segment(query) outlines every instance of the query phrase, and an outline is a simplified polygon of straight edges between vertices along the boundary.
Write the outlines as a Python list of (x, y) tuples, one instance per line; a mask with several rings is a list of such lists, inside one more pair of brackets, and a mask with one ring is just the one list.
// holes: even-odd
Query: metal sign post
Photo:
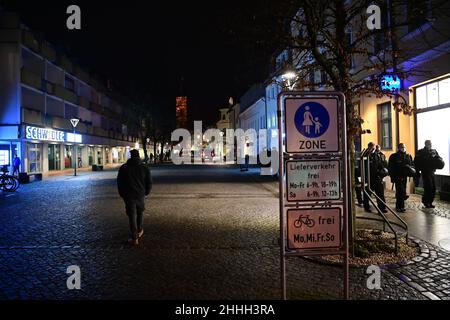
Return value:
[(279, 189), (280, 193), (280, 230), (281, 246), (280, 257), (282, 298), (287, 299), (286, 272), (286, 258), (292, 256), (343, 255), (344, 291), (344, 298), (349, 299), (348, 230), (348, 200), (349, 192), (345, 97), (341, 92), (285, 92), (279, 95), (278, 101), (280, 172)]
[(76, 127), (78, 124), (80, 120), (75, 118), (74, 119), (70, 119), (70, 121), (74, 129), (73, 130), (74, 155), (74, 176), (77, 176), (77, 154), (76, 137), (75, 139), (76, 133)]

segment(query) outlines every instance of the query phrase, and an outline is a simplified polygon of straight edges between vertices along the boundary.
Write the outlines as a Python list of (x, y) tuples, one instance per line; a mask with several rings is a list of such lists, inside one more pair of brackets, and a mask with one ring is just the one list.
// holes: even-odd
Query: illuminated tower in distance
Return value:
[(178, 96), (180, 97), (176, 97), (176, 122), (177, 128), (187, 128), (188, 121), (187, 120), (187, 97), (185, 96)]
[(176, 124), (177, 128), (186, 128), (187, 130), (188, 120), (187, 101), (187, 97), (184, 93), (183, 86), (183, 81), (184, 81), (183, 77), (181, 77), (180, 82), (180, 94), (176, 99)]

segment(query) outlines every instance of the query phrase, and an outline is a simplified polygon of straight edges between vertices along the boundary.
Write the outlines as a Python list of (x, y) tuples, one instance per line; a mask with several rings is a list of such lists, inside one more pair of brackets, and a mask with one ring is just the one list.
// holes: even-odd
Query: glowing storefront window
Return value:
[(416, 88), (415, 92), (416, 96), (416, 103), (417, 109), (422, 109), (450, 103), (450, 77), (442, 80), (430, 83)]
[(0, 150), (0, 166), (9, 165), (9, 150)]
[(450, 78), (449, 78), (439, 81), (439, 104), (443, 104), (450, 103)]
[(435, 174), (450, 176), (450, 127), (448, 124), (450, 117), (450, 108), (443, 109), (419, 113), (417, 115), (417, 141), (419, 149), (423, 148), (425, 140), (432, 140), (433, 149), (436, 149), (445, 162), (445, 167), (441, 170), (437, 170)]

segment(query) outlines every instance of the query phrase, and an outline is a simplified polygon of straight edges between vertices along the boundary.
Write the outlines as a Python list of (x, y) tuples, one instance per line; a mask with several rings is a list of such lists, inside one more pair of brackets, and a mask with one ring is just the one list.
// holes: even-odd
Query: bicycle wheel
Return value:
[(12, 191), (16, 191), (19, 187), (20, 186), (20, 182), (18, 178), (15, 176), (11, 176), (11, 177), (14, 181), (14, 187)]
[(9, 192), (14, 192), (17, 188), (18, 187), (16, 184), (14, 177), (10, 176), (7, 176), (3, 178), (3, 184), (2, 182), (3, 189), (4, 191)]

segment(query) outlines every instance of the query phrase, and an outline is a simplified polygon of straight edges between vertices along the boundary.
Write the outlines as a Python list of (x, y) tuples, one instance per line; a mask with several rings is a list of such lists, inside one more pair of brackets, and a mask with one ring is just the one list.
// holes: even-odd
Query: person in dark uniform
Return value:
[(415, 183), (417, 186), (421, 175), (423, 180), (424, 193), (422, 197), (422, 202), (426, 208), (436, 208), (433, 204), (434, 199), (436, 190), (435, 179), (435, 173), (436, 169), (442, 169), (445, 164), (443, 160), (435, 149), (432, 149), (432, 144), (430, 140), (425, 140), (425, 147), (417, 152), (414, 162), (417, 171), (416, 176)]
[[(355, 178), (355, 190), (357, 201), (359, 206), (363, 206), (362, 189), (361, 182), (360, 177), (361, 179), (361, 174), (360, 161), (356, 161), (355, 164), (355, 170), (354, 174)], [(358, 152), (356, 152), (356, 159), (359, 159), (360, 157), (360, 153)]]
[(365, 152), (365, 156), (368, 157), (369, 167), (366, 159), (365, 168), (365, 172), (366, 182), (368, 184), (370, 179), (370, 186), (366, 186), (366, 192), (364, 193), (364, 207), (366, 212), (371, 212), (370, 205), (368, 195), (370, 196), (371, 194), (370, 190), (371, 189), (377, 196), (377, 206), (383, 213), (387, 213), (385, 205), (384, 188), (383, 183), (383, 179), (387, 174), (386, 166), (379, 154), (375, 151), (375, 143), (371, 142), (368, 144), (368, 148)]
[(391, 177), (391, 181), (395, 184), (396, 194), (396, 212), (405, 212), (405, 200), (407, 199), (406, 190), (407, 178), (415, 176), (415, 171), (413, 161), (411, 155), (407, 154), (405, 145), (401, 142), (398, 146), (397, 152), (393, 154), (389, 157), (389, 161), (388, 166), (389, 170), (389, 174)]

